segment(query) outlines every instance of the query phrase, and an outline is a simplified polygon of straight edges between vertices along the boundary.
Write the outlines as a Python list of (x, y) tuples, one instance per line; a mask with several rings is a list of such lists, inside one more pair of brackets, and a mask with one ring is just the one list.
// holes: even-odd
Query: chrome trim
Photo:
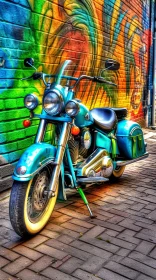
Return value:
[(41, 119), (40, 122), (37, 133), (35, 140), (35, 143), (39, 143), (42, 142), (43, 139), (45, 134), (47, 123), (48, 122), (44, 119)]
[(149, 155), (149, 153), (146, 153), (142, 156), (131, 160), (123, 161), (117, 161), (116, 164), (117, 167), (123, 166), (136, 162), (144, 159), (148, 157)]
[[(70, 117), (74, 117), (78, 114), (80, 110), (80, 106), (78, 102), (76, 100), (72, 99), (68, 101), (65, 105), (65, 110), (66, 114)], [(77, 108), (77, 110), (76, 114), (72, 115), (74, 114), (68, 114), (66, 110), (67, 105), (70, 103), (71, 102), (72, 102), (76, 104)]]
[(136, 127), (132, 128), (132, 129), (130, 133), (131, 137), (132, 136), (135, 130), (140, 130), (142, 133), (143, 134), (141, 127)]
[[(32, 94), (27, 94), (24, 99), (24, 104), (27, 109), (32, 110), (33, 110), (38, 106), (39, 102), (38, 98), (35, 94), (31, 93)], [(34, 99), (34, 104), (33, 108), (31, 108), (28, 106), (26, 106), (26, 99), (29, 97), (32, 96)]]
[[(49, 92), (46, 92), (46, 93), (43, 98), (43, 103), (42, 101), (44, 111), (48, 114), (52, 116), (54, 116), (60, 114), (64, 106), (64, 100), (62, 95), (59, 90), (54, 88), (54, 89), (49, 90)], [(53, 113), (52, 113), (45, 108), (45, 98), (49, 95), (53, 93), (55, 93), (58, 97), (60, 102), (59, 104), (59, 108), (57, 112)]]
[(102, 163), (104, 156), (108, 156), (108, 152), (104, 149), (96, 149), (87, 159), (83, 164), (78, 167), (81, 168), (82, 168), (82, 176), (88, 176), (89, 172), (92, 170), (94, 170), (95, 172), (100, 168), (102, 168)]
[(98, 183), (109, 181), (109, 178), (107, 178), (100, 176), (101, 177), (97, 176), (99, 177), (86, 177), (88, 178), (84, 177), (78, 178), (77, 181), (78, 183), (83, 184), (83, 183), (86, 184), (94, 184), (100, 182)]
[(24, 178), (26, 178), (31, 177), (35, 175), (44, 167), (48, 164), (51, 163), (53, 165), (58, 165), (56, 164), (58, 163), (54, 162), (54, 158), (48, 158), (50, 159), (43, 164), (35, 171), (33, 173), (24, 175), (23, 176), (19, 175), (15, 172), (15, 169), (13, 175), (17, 177)]
[(63, 160), (64, 155), (66, 146), (69, 138), (69, 135), (72, 123), (64, 123), (62, 127), (62, 129), (60, 137), (58, 144), (57, 152), (56, 154), (55, 161), (57, 164), (54, 168), (52, 173), (51, 180), (49, 186), (49, 194), (53, 196), (55, 195), (56, 187), (57, 187), (57, 183), (59, 179), (60, 171), (60, 166)]

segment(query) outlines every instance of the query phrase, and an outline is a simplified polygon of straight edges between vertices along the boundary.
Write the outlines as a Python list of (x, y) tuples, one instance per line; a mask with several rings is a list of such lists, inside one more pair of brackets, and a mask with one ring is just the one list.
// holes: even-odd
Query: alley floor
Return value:
[(57, 203), (55, 210), (50, 220), (45, 228), (36, 236), (28, 240), (23, 240), (17, 236), (11, 227), (8, 214), (9, 192), (2, 193), (0, 196), (0, 280), (12, 280), (16, 279), (29, 280), (72, 280), (76, 279), (87, 280), (122, 280), (126, 279), (147, 280), (156, 279), (156, 131), (145, 130), (145, 137), (148, 144), (148, 151), (150, 155), (146, 160), (138, 162), (126, 167), (125, 173), (119, 181), (115, 183), (107, 183), (102, 186), (94, 186), (87, 188), (85, 192), (90, 203), (91, 208), (97, 217), (94, 219), (90, 219), (86, 208), (76, 192), (69, 195), (67, 202)]

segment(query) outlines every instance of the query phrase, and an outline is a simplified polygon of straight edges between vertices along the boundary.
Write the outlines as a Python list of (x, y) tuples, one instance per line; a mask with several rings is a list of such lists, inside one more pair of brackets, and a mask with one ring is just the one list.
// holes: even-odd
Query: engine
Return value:
[(87, 159), (79, 166), (78, 171), (78, 176), (82, 177), (102, 177), (109, 178), (111, 175), (113, 171), (113, 162), (108, 153), (106, 150), (99, 148), (98, 148), (90, 155), (89, 155)]
[(71, 134), (68, 144), (73, 164), (78, 164), (76, 163), (81, 162), (80, 167), (79, 165), (78, 172), (79, 176), (90, 177), (103, 177), (108, 178), (112, 175), (113, 169), (113, 162), (108, 153), (105, 149), (99, 148), (98, 148), (94, 151), (93, 152), (91, 148), (92, 146), (92, 137), (90, 132), (88, 128), (82, 128), (79, 136), (75, 137)]
[(89, 129), (87, 128), (82, 128), (81, 131), (80, 135), (79, 135), (75, 137), (72, 135), (71, 134), (68, 143), (69, 148), (71, 157), (73, 164), (75, 164), (82, 161), (89, 156), (89, 154), (92, 142), (92, 137)]

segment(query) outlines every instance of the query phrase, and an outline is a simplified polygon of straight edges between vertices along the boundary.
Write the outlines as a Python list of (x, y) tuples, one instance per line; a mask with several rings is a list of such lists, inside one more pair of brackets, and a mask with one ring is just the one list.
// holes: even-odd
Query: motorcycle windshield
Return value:
[(79, 79), (77, 78), (72, 76), (75, 68), (77, 66), (75, 65), (74, 64), (72, 60), (66, 60), (64, 61), (59, 65), (57, 70), (56, 73), (56, 83), (59, 84), (61, 83), (61, 79), (66, 78), (68, 78), (68, 80), (75, 80), (75, 81)]

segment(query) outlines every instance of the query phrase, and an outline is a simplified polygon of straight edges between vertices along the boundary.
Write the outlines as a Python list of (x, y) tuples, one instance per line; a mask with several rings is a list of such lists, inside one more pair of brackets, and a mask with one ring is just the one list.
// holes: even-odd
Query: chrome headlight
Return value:
[(70, 116), (71, 117), (72, 117), (76, 116), (79, 112), (80, 111), (80, 107), (78, 102), (74, 100), (70, 100), (72, 101), (68, 101), (66, 104), (65, 109), (66, 114)]
[(43, 99), (43, 105), (44, 109), (48, 114), (52, 115), (56, 115), (60, 113), (61, 112), (64, 105), (63, 98), (61, 94), (56, 90), (52, 90), (52, 91), (46, 94)]
[(39, 101), (38, 103), (38, 99), (36, 95), (32, 94), (29, 94), (25, 96), (24, 100), (24, 104), (27, 109), (31, 110), (35, 109), (38, 105)]

